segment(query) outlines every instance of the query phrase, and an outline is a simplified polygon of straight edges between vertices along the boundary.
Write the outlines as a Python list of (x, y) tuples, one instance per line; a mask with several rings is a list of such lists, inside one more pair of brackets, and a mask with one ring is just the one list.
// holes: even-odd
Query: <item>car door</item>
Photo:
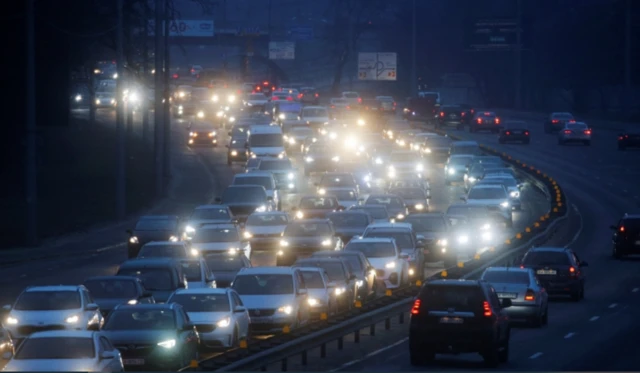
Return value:
[(234, 313), (239, 326), (239, 333), (242, 338), (247, 338), (249, 334), (250, 322), (250, 317), (248, 311), (242, 302), (242, 301), (238, 294), (234, 291), (230, 291), (230, 295), (232, 300), (232, 305), (234, 305), (234, 311), (236, 307), (242, 307), (246, 310), (242, 313)]
[(303, 277), (301, 271), (297, 270), (296, 269), (294, 278), (295, 282), (296, 300), (299, 305), (299, 309), (301, 313), (301, 319), (307, 322), (310, 318), (310, 308), (308, 304), (308, 295), (301, 295), (296, 292), (300, 289), (304, 289), (308, 291)]
[(535, 275), (535, 273), (531, 270), (529, 270), (531, 283), (535, 285), (536, 289), (537, 295), (541, 300), (541, 307), (544, 309), (547, 304), (548, 300), (548, 295), (545, 288), (544, 288)]
[(91, 304), (95, 304), (95, 303), (89, 291), (85, 289), (82, 292), (82, 297), (84, 298), (84, 302), (83, 306), (84, 308), (83, 312), (85, 313), (85, 320), (89, 320), (89, 326), (97, 323), (99, 325), (99, 329), (103, 326), (104, 320), (102, 315), (99, 309), (95, 310), (86, 310), (87, 305)]
[(100, 335), (99, 339), (98, 350), (98, 356), (102, 356), (102, 353), (105, 352), (112, 354), (115, 358), (107, 359), (99, 359), (99, 371), (118, 372), (122, 370), (122, 362), (121, 357), (119, 352), (111, 343), (106, 337)]
[(576, 269), (578, 273), (578, 278), (584, 282), (585, 278), (585, 277), (582, 266), (581, 267), (581, 262), (578, 257), (576, 253), (572, 251), (570, 251), (570, 259), (572, 262), (572, 264)]
[(508, 322), (509, 324), (509, 319), (506, 313), (503, 309), (501, 305), (500, 301), (494, 288), (489, 285), (487, 290), (488, 300), (492, 308), (496, 315), (497, 319), (497, 328), (498, 336), (499, 340), (503, 340), (507, 338), (507, 334), (509, 329)]

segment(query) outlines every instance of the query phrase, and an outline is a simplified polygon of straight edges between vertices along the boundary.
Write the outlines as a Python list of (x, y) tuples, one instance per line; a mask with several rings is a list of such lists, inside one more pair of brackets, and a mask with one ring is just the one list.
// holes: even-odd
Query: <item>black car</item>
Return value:
[(584, 267), (588, 266), (588, 263), (578, 259), (577, 255), (572, 250), (567, 248), (543, 247), (537, 247), (529, 250), (522, 259), (521, 268), (532, 268), (535, 272), (538, 279), (549, 295), (570, 295), (574, 301), (579, 301), (584, 298), (584, 288), (586, 276), (583, 271)]
[(420, 187), (396, 187), (389, 189), (388, 194), (395, 195), (401, 197), (404, 202), (405, 203), (410, 214), (416, 213), (429, 212), (429, 201), (430, 197), (426, 190)]
[(461, 121), (463, 125), (467, 125), (471, 123), (475, 114), (475, 108), (468, 104), (460, 104), (461, 110), (462, 119)]
[(136, 258), (142, 246), (147, 243), (153, 241), (178, 241), (179, 235), (179, 218), (176, 216), (162, 215), (150, 215), (146, 216), (141, 216), (133, 229), (125, 230), (129, 237), (127, 242), (128, 252), (128, 258)]
[(322, 175), (319, 182), (315, 184), (320, 194), (324, 194), (322, 189), (329, 188), (351, 188), (359, 192), (359, 185), (352, 173), (334, 172), (330, 172)]
[(228, 148), (227, 155), (227, 164), (230, 165), (235, 162), (246, 162), (248, 158), (248, 151), (246, 146), (247, 142), (247, 137), (232, 137), (228, 145), (225, 146)]
[(356, 275), (357, 279), (356, 285), (357, 289), (356, 294), (356, 299), (362, 301), (370, 300), (376, 297), (378, 287), (378, 283), (376, 280), (376, 272), (374, 267), (370, 263), (366, 256), (361, 251), (334, 251), (322, 251), (313, 253), (311, 258), (336, 258), (341, 259), (346, 262), (352, 273)]
[(276, 261), (278, 266), (285, 266), (293, 264), (299, 256), (308, 256), (317, 251), (330, 250), (338, 250), (342, 249), (343, 245), (342, 241), (337, 235), (330, 220), (326, 219), (309, 219), (289, 222), (283, 233)]
[(346, 211), (360, 211), (365, 212), (371, 216), (375, 222), (389, 222), (392, 217), (389, 213), (385, 205), (376, 205), (372, 204), (370, 205), (358, 205), (352, 206)]
[(436, 137), (430, 137), (426, 139), (425, 143), (421, 146), (421, 151), (424, 157), (435, 162), (444, 162), (449, 156), (449, 152), (452, 140), (446, 136), (438, 136)]
[(503, 144), (510, 142), (519, 142), (525, 144), (530, 144), (530, 132), (527, 125), (525, 121), (514, 121), (510, 120), (505, 122), (502, 129), (500, 131), (498, 137), (498, 143)]
[(381, 205), (385, 206), (392, 220), (398, 221), (402, 220), (409, 214), (409, 210), (407, 205), (404, 200), (400, 197), (396, 195), (386, 194), (372, 194), (364, 201), (364, 205)]
[(305, 104), (309, 104), (316, 105), (319, 103), (319, 94), (317, 89), (313, 87), (302, 87), (300, 90), (300, 101)]
[(239, 254), (231, 252), (230, 253), (204, 252), (203, 257), (206, 262), (208, 267), (215, 277), (217, 287), (222, 288), (230, 287), (237, 274), (242, 268), (251, 267), (251, 263), (245, 254)]
[(102, 329), (104, 334), (120, 352), (125, 369), (140, 368), (148, 368), (156, 370), (171, 370), (175, 371), (188, 366), (192, 360), (198, 360), (199, 337), (195, 327), (191, 322), (188, 315), (179, 304), (175, 303), (167, 304), (145, 304), (116, 306), (107, 319)]
[(337, 236), (339, 236), (345, 245), (355, 236), (362, 235), (369, 224), (373, 223), (373, 218), (367, 212), (354, 210), (347, 211), (342, 211), (329, 213), (326, 216), (332, 223)]
[(625, 132), (619, 134), (617, 140), (619, 150), (625, 150), (630, 147), (640, 148), (640, 132)]
[(121, 304), (142, 304), (146, 303), (151, 304), (155, 303), (155, 300), (150, 292), (145, 289), (140, 278), (131, 276), (101, 276), (97, 277), (91, 277), (84, 281), (83, 285), (89, 290), (92, 297), (99, 308), (103, 316), (107, 316), (115, 307)]
[(201, 121), (195, 121), (190, 124), (188, 128), (189, 132), (188, 146), (195, 146), (202, 145), (215, 147), (218, 143), (218, 139), (217, 132), (214, 127), (212, 123)]
[(614, 231), (612, 239), (612, 254), (614, 258), (619, 259), (627, 255), (640, 254), (640, 214), (625, 214), (619, 222), (615, 225), (609, 227)]
[(329, 213), (344, 210), (344, 207), (339, 204), (339, 202), (335, 196), (321, 196), (311, 195), (301, 197), (298, 207), (294, 207), (295, 217), (297, 219), (325, 219)]
[(463, 129), (462, 115), (463, 111), (462, 107), (458, 105), (444, 105), (440, 107), (440, 111), (437, 116), (436, 129), (439, 129), (446, 126), (455, 126), (459, 130)]
[(403, 118), (411, 121), (416, 120), (425, 120), (429, 122), (433, 120), (436, 113), (437, 107), (438, 96), (434, 94), (428, 94), (421, 97), (411, 97), (407, 99), (406, 105), (403, 111)]
[(116, 274), (117, 276), (136, 277), (140, 278), (144, 285), (145, 289), (152, 293), (154, 300), (158, 303), (164, 303), (175, 290), (187, 287), (187, 281), (182, 266), (179, 261), (172, 258), (145, 258), (143, 259), (134, 259), (128, 260), (121, 264)]
[(304, 158), (305, 163), (304, 168), (304, 172), (305, 176), (309, 176), (313, 172), (331, 172), (337, 170), (339, 159), (335, 154), (335, 148), (333, 148), (328, 144), (317, 142), (309, 145)]
[(240, 223), (244, 223), (249, 215), (256, 211), (260, 212), (269, 211), (273, 198), (267, 195), (265, 188), (259, 185), (229, 185), (224, 191), (221, 197), (215, 197), (216, 203), (228, 205), (235, 219)]
[(555, 112), (550, 114), (546, 121), (544, 123), (544, 133), (550, 133), (557, 132), (564, 128), (566, 123), (576, 122), (575, 117), (571, 113), (565, 112)]
[(425, 258), (428, 262), (444, 261), (444, 267), (448, 268), (457, 264), (457, 252), (455, 242), (452, 236), (452, 229), (450, 223), (445, 214), (441, 213), (421, 213), (417, 214), (411, 214), (403, 221), (412, 225), (413, 229), (416, 233), (424, 237), (424, 245), (423, 250)]
[(428, 282), (423, 286), (410, 311), (409, 352), (411, 365), (422, 365), (433, 361), (436, 354), (479, 353), (489, 367), (495, 368), (499, 363), (506, 363), (509, 358), (509, 350), (510, 334), (509, 319), (504, 309), (512, 305), (511, 299), (499, 299), (493, 287), (486, 282), (475, 280), (436, 280)]

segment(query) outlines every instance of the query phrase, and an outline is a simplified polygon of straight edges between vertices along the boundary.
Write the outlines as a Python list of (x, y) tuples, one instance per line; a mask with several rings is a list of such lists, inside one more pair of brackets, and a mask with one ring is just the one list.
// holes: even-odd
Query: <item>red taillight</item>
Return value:
[(191, 73), (195, 73), (195, 69), (191, 69), (190, 71)]
[(444, 117), (445, 113), (444, 112), (440, 112), (440, 117)]
[(552, 123), (559, 123), (559, 120), (555, 119), (554, 120), (553, 118)]
[(287, 101), (293, 101), (293, 97), (289, 96), (287, 96)]
[(335, 105), (331, 105), (330, 108), (334, 109), (335, 107)]
[(346, 106), (346, 109), (350, 109), (350, 106)]
[(257, 89), (255, 90), (260, 91), (261, 89), (261, 87), (259, 86), (255, 88)]
[(317, 92), (315, 95), (316, 98), (320, 96), (319, 95)]
[(421, 301), (419, 299), (415, 300), (415, 301), (411, 310), (411, 314), (414, 315), (418, 315), (420, 310), (420, 305)]
[(471, 114), (474, 114), (476, 112), (474, 111), (476, 110), (472, 109), (470, 110)]
[(575, 277), (577, 275), (577, 271), (575, 267), (571, 266), (570, 268), (569, 266), (569, 274), (571, 277)]
[(303, 96), (303, 94), (299, 94), (298, 97), (298, 98), (302, 98)]
[(520, 265), (520, 268), (523, 269), (525, 268), (524, 265)]
[(358, 103), (362, 103), (362, 98), (358, 98)]
[(263, 84), (263, 85), (268, 86), (269, 84), (269, 82), (268, 81), (264, 81)]
[(584, 134), (589, 135), (591, 135), (591, 130), (586, 130), (585, 129)]
[(275, 89), (275, 86), (270, 88), (272, 89), (270, 90), (275, 91), (276, 87)]
[(178, 74), (174, 74), (172, 75), (173, 79), (178, 79), (179, 77), (179, 75)]
[(620, 226), (619, 231), (621, 232), (625, 232), (625, 227), (624, 226)]
[(462, 112), (461, 115), (461, 116), (465, 116), (466, 114), (466, 112)]
[(273, 95), (272, 100), (279, 100), (279, 97), (278, 96), (274, 96)]
[(575, 119), (571, 119), (570, 121), (569, 119), (569, 123), (574, 123), (577, 121)]
[(524, 132), (525, 136), (529, 136), (530, 135), (529, 131), (526, 131)]
[(495, 124), (499, 124), (500, 123), (500, 119), (499, 118), (495, 118)]
[(507, 132), (506, 130), (505, 135), (509, 136), (511, 134), (508, 130)]
[(393, 106), (395, 107), (397, 105), (396, 102), (393, 102)]
[(622, 140), (626, 137), (623, 136), (618, 136), (618, 140)]
[(570, 134), (573, 132), (570, 130), (564, 130), (564, 132), (563, 130), (564, 134)]
[(492, 315), (492, 311), (490, 305), (488, 301), (484, 301), (483, 304), (483, 313), (485, 317), (491, 317)]
[(535, 294), (533, 290), (530, 289), (529, 288), (525, 294), (524, 300), (527, 301), (534, 301), (535, 299)]
[(209, 84), (208, 87), (209, 88), (213, 88), (213, 84)]
[(485, 112), (484, 114), (485, 116), (489, 116), (492, 114), (489, 112)]
[(480, 118), (478, 118), (477, 121), (478, 124), (482, 124), (482, 119)]

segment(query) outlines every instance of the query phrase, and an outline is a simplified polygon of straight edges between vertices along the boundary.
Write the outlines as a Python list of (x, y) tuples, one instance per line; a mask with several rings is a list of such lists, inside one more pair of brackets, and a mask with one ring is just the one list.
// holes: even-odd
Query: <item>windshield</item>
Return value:
[(284, 236), (305, 236), (309, 237), (322, 236), (329, 236), (333, 235), (330, 225), (326, 223), (319, 223), (297, 222), (291, 222), (286, 228), (284, 232)]
[(284, 160), (262, 160), (260, 163), (259, 170), (269, 171), (286, 170), (291, 170), (293, 167), (290, 160), (286, 159)]
[(251, 215), (247, 218), (246, 227), (255, 226), (280, 226), (288, 224), (288, 219), (286, 215), (278, 214), (266, 214), (264, 215)]
[(346, 251), (357, 251), (361, 252), (368, 258), (373, 258), (394, 257), (397, 255), (396, 250), (392, 243), (383, 242), (377, 243), (365, 243), (355, 242), (351, 241), (344, 249)]
[(399, 189), (394, 189), (390, 192), (393, 194), (399, 195), (401, 197), (405, 199), (425, 199), (427, 198), (426, 193), (423, 189), (417, 188), (397, 188)]
[(232, 133), (231, 137), (234, 138), (238, 137), (241, 138), (245, 138), (249, 129), (249, 125), (237, 125), (232, 128)]
[(175, 230), (178, 222), (174, 219), (143, 219), (138, 221), (135, 227), (135, 231), (168, 231)]
[(454, 309), (459, 312), (477, 312), (482, 306), (484, 298), (482, 290), (478, 287), (449, 285), (438, 285), (424, 287), (419, 296), (419, 299), (429, 300), (424, 303), (426, 311), (446, 311), (449, 309)]
[(302, 209), (331, 209), (339, 207), (336, 202), (335, 197), (331, 198), (317, 197), (303, 197), (300, 202), (299, 207)]
[(490, 283), (495, 284), (499, 283), (502, 284), (515, 284), (530, 285), (530, 278), (528, 273), (520, 271), (496, 270), (488, 270), (483, 274), (482, 279)]
[(192, 97), (198, 100), (210, 100), (211, 97), (208, 89), (194, 89), (191, 94)]
[(144, 309), (121, 309), (112, 311), (103, 327), (104, 331), (127, 330), (138, 330), (142, 331), (159, 330), (176, 330), (176, 324), (175, 315), (173, 310)]
[(137, 258), (183, 258), (188, 256), (184, 246), (176, 245), (144, 245), (138, 254)]
[(390, 156), (390, 160), (392, 163), (397, 162), (402, 163), (419, 161), (418, 156), (414, 153), (391, 153)]
[(387, 197), (381, 196), (379, 197), (371, 196), (366, 200), (365, 204), (371, 204), (382, 205), (393, 208), (400, 208), (404, 207), (404, 204), (400, 198), (394, 197)]
[(240, 237), (239, 233), (237, 229), (219, 228), (204, 228), (196, 231), (195, 235), (192, 241), (194, 243), (201, 243), (224, 242), (236, 242), (240, 241)]
[(468, 199), (501, 199), (506, 198), (506, 195), (504, 189), (495, 187), (491, 188), (473, 188), (469, 191)]
[(325, 193), (337, 198), (340, 201), (356, 201), (357, 199), (356, 194), (351, 190), (329, 190)]
[(258, 167), (261, 161), (261, 159), (259, 158), (250, 158), (247, 160), (246, 167), (247, 168), (254, 168)]
[(534, 251), (527, 254), (523, 261), (523, 265), (543, 266), (547, 265), (551, 266), (556, 265), (571, 265), (569, 258), (567, 254), (563, 252), (541, 251)]
[(261, 274), (257, 275), (238, 275), (233, 282), (233, 287), (239, 295), (274, 295), (293, 294), (294, 288), (292, 275), (288, 274)]
[(304, 109), (303, 112), (303, 116), (306, 117), (328, 117), (328, 113), (326, 109), (314, 108), (312, 109)]
[(345, 281), (346, 277), (345, 269), (341, 261), (315, 261), (311, 260), (307, 261), (303, 260), (294, 264), (297, 266), (305, 266), (307, 267), (312, 266), (323, 268), (327, 274), (330, 281)]
[(195, 209), (190, 218), (192, 220), (222, 220), (226, 221), (231, 219), (229, 212), (226, 208), (199, 208)]
[(401, 249), (413, 248), (414, 246), (411, 234), (407, 232), (392, 232), (386, 231), (388, 232), (381, 231), (375, 230), (377, 231), (369, 231), (365, 233), (364, 238), (393, 238), (395, 241), (397, 246)]
[(283, 134), (256, 134), (250, 136), (250, 143), (251, 147), (283, 147), (284, 145)]
[(187, 313), (198, 312), (230, 312), (230, 302), (227, 294), (175, 294), (168, 299), (168, 303), (174, 302), (180, 304)]
[(346, 213), (336, 213), (331, 215), (327, 218), (333, 223), (334, 227), (354, 227), (363, 228), (368, 226), (369, 222), (367, 216), (363, 214), (353, 213), (354, 214)]
[(182, 269), (184, 275), (185, 275), (188, 282), (199, 282), (204, 280), (200, 262), (197, 260), (186, 260), (180, 262)]
[[(222, 201), (227, 204), (230, 203), (264, 203), (267, 198), (266, 192), (262, 186), (245, 186), (241, 187), (227, 187), (223, 194)], [(261, 168), (264, 163), (265, 162), (261, 162)]]
[(486, 175), (491, 175), (502, 174), (509, 175), (513, 177), (515, 177), (514, 171), (513, 170), (509, 168), (499, 167), (490, 167), (492, 168), (486, 167), (484, 173)]
[(302, 274), (306, 288), (311, 289), (324, 289), (325, 287), (324, 281), (322, 275), (317, 271), (302, 271)]
[(328, 175), (321, 178), (320, 185), (327, 187), (352, 186), (355, 185), (353, 178), (349, 173), (344, 175)]
[(84, 282), (84, 286), (87, 287), (90, 293), (94, 298), (101, 299), (138, 299), (138, 289), (134, 281), (127, 280), (109, 279), (107, 280), (89, 280)]
[(79, 291), (27, 291), (22, 293), (18, 299), (13, 309), (23, 311), (47, 311), (70, 310), (82, 308), (82, 304)]
[(118, 270), (118, 275), (139, 277), (142, 281), (144, 288), (150, 291), (174, 290), (175, 288), (172, 274), (168, 269), (158, 268), (126, 268)]
[(477, 154), (479, 151), (479, 147), (476, 145), (471, 145), (467, 146), (452, 146), (450, 149), (450, 154)]
[(362, 211), (364, 211), (368, 213), (372, 218), (377, 220), (390, 218), (388, 212), (385, 207), (381, 207), (377, 206), (373, 207), (357, 206), (351, 210)]
[(209, 269), (213, 272), (231, 272), (238, 271), (242, 268), (246, 267), (245, 263), (240, 255), (216, 254), (205, 254), (204, 258), (206, 262)]
[(331, 104), (346, 104), (347, 102), (346, 100), (342, 99), (331, 99)]
[[(33, 359), (38, 360), (53, 359), (51, 360), (62, 359), (91, 359), (95, 358), (95, 348), (93, 338), (75, 337), (39, 337), (34, 338), (27, 338), (20, 346), (13, 358), (17, 360), (29, 360)], [(52, 370), (56, 368), (50, 366)]]
[(266, 96), (263, 94), (251, 94), (249, 98), (249, 100), (266, 100)]
[(452, 165), (466, 165), (470, 163), (471, 161), (471, 157), (451, 157), (448, 163)]
[(290, 130), (290, 134), (294, 136), (311, 136), (313, 135), (313, 131), (311, 129), (303, 127), (295, 127)]
[(506, 186), (507, 187), (517, 187), (517, 182), (515, 179), (511, 178), (494, 178), (488, 177), (490, 178), (485, 178), (481, 181), (481, 185), (486, 183), (488, 184), (492, 183)]
[(432, 216), (414, 217), (410, 214), (405, 220), (405, 222), (410, 223), (416, 232), (445, 232), (447, 228), (444, 218), (437, 216)]
[(488, 212), (485, 206), (450, 206), (447, 211), (447, 215), (460, 215), (465, 216), (469, 218), (475, 219), (486, 218), (488, 217)]
[(234, 178), (233, 185), (258, 185), (262, 186), (267, 190), (271, 190), (275, 188), (272, 178), (268, 176), (243, 176)]

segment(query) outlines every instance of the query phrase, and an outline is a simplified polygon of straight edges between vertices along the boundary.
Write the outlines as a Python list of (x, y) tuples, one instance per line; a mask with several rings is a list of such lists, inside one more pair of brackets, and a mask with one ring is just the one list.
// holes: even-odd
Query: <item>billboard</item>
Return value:
[[(465, 48), (473, 50), (513, 50), (517, 48), (517, 38), (518, 24), (517, 19), (479, 19), (467, 21), (465, 29)], [(528, 48), (531, 44), (530, 35), (530, 19), (524, 18), (521, 27), (521, 43), (523, 48)]]
[(358, 58), (358, 80), (397, 81), (397, 53), (359, 53)]
[[(170, 31), (170, 37), (210, 37), (214, 36), (214, 24), (213, 20), (172, 20), (169, 25)], [(148, 36), (155, 36), (155, 22), (152, 20), (148, 22)]]
[(274, 60), (290, 60), (295, 59), (295, 42), (269, 42), (269, 59)]

